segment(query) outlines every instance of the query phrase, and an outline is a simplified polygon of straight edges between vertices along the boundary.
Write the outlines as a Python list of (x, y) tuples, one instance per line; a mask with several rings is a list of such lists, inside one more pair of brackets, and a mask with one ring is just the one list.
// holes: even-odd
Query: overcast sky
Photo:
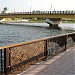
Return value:
[[(7, 10), (11, 12), (15, 10), (16, 11), (27, 11), (38, 10), (42, 10), (45, 11), (43, 10), (48, 11), (51, 9), (52, 10), (56, 9), (54, 10), (75, 10), (75, 0), (0, 0), (0, 10), (1, 12), (3, 8), (6, 7), (9, 9)], [(52, 4), (52, 9), (51, 7)]]

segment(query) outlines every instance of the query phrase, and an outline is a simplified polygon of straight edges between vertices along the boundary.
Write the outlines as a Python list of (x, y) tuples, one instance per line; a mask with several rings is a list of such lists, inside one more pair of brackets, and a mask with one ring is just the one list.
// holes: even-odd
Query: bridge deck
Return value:
[(54, 58), (49, 59), (46, 61), (45, 61), (32, 65), (30, 69), (19, 74), (16, 75), (75, 75), (75, 44), (74, 46), (69, 48), (70, 49), (66, 49), (68, 50), (61, 53), (56, 56), (52, 57)]
[(19, 12), (5, 13), (0, 13), (0, 18), (63, 18), (75, 20), (75, 11), (37, 11), (33, 12)]

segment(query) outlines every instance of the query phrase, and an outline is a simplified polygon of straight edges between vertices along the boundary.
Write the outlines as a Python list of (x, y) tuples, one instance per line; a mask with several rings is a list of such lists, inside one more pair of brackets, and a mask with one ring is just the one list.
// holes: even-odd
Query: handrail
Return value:
[(32, 64), (38, 61), (43, 60), (48, 58), (48, 57), (60, 52), (60, 51), (64, 51), (62, 50), (66, 51), (66, 47), (67, 48), (75, 44), (75, 32), (71, 33), (69, 33), (55, 36), (47, 37), (41, 39), (31, 40), (33, 41), (23, 42), (18, 44), (14, 44), (6, 46), (4, 46), (0, 47), (0, 58), (1, 56), (0, 61), (1, 61), (0, 64), (1, 65), (0, 68), (0, 73), (4, 73), (6, 74), (11, 71), (17, 69), (21, 68), (22, 70), (22, 67), (26, 66), (26, 64)]
[(33, 40), (26, 42), (22, 42), (17, 44), (13, 44), (5, 46), (1, 46), (0, 49), (6, 48), (19, 46), (28, 44), (41, 41), (53, 38), (55, 38), (68, 35), (75, 34), (75, 32), (70, 33), (64, 34), (53, 36), (47, 37), (39, 39)]

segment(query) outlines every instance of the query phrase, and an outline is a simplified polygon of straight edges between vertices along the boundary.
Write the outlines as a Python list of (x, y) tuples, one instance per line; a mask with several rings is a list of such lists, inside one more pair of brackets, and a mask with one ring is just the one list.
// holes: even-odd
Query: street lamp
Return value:
[(32, 10), (31, 11), (32, 7), (30, 7), (30, 8), (30, 13)]
[(52, 3), (51, 5), (50, 12), (52, 8)]

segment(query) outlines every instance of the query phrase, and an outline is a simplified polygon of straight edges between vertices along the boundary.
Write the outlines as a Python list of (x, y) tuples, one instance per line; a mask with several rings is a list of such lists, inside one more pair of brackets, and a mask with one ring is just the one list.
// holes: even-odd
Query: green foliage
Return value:
[(71, 23), (75, 23), (75, 20), (62, 20), (62, 22)]
[(2, 10), (6, 12), (7, 11), (7, 7), (3, 7), (5, 8)]
[(2, 13), (1, 11), (2, 14), (6, 13), (7, 9), (7, 7), (4, 7)]
[(16, 21), (16, 18), (13, 18), (11, 19)]

